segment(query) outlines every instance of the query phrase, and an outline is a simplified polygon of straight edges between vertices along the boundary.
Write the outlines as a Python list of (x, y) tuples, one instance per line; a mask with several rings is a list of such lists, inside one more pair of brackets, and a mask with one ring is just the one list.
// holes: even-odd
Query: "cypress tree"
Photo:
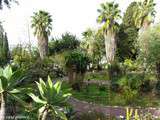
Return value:
[(9, 49), (8, 40), (6, 32), (5, 33), (3, 27), (0, 23), (0, 66), (2, 67), (6, 65), (9, 61), (10, 59)]

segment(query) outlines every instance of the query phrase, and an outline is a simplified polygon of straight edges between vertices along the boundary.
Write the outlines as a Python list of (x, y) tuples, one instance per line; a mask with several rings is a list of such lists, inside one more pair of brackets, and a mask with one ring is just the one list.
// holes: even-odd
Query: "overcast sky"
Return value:
[[(53, 27), (52, 36), (59, 36), (63, 33), (66, 32), (70, 32), (74, 34), (78, 37), (80, 38), (82, 33), (87, 27), (96, 28), (97, 26), (96, 20), (97, 16), (97, 8), (99, 8), (99, 4), (108, 0), (17, 0), (19, 1), (19, 5), (13, 4), (11, 9), (6, 9), (6, 8), (2, 11), (0, 11), (1, 17), (0, 15), (0, 19), (3, 23), (4, 28), (8, 35), (9, 43), (11, 45), (21, 43), (25, 44), (29, 42), (29, 37), (30, 35), (31, 42), (36, 45), (36, 39), (33, 35), (32, 33), (33, 33), (32, 29), (30, 27), (31, 15), (32, 17), (33, 13), (41, 9), (42, 10), (48, 11), (52, 16), (53, 22)], [(119, 3), (122, 14), (126, 9), (129, 4), (129, 3), (134, 0), (114, 0)], [(156, 21), (158, 21), (160, 15), (159, 10), (160, 12), (160, 0), (154, 0), (157, 4), (156, 9), (157, 12)]]

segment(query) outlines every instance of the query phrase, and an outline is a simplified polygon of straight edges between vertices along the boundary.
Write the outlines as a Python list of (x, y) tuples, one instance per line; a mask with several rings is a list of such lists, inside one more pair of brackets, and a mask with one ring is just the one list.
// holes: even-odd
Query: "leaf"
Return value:
[(0, 68), (0, 76), (3, 76), (3, 70), (4, 69)]
[(1, 76), (0, 79), (0, 93), (1, 93), (5, 90), (7, 89), (8, 83), (7, 79), (5, 77)]
[(36, 82), (38, 88), (41, 96), (43, 99), (46, 99), (44, 95), (44, 92), (42, 87), (40, 83)]
[(56, 108), (52, 106), (51, 109), (52, 107), (52, 112), (56, 113), (57, 116), (64, 120), (67, 120), (67, 118), (65, 114), (57, 108)]
[(24, 101), (17, 96), (13, 94), (9, 94), (13, 97), (15, 97), (13, 98), (23, 106), (27, 108), (28, 108), (29, 105)]
[(67, 117), (66, 116), (63, 112), (58, 109), (54, 107), (52, 107), (57, 116), (64, 120), (67, 120)]
[(33, 94), (34, 93), (29, 93), (28, 95), (37, 103), (44, 104), (48, 103), (47, 102), (42, 100), (38, 97)]
[(8, 79), (10, 79), (12, 75), (12, 70), (11, 66), (8, 65), (3, 71), (3, 76), (7, 78)]
[(28, 88), (18, 88), (14, 89), (8, 92), (11, 93), (15, 93), (13, 94), (18, 93), (24, 93), (28, 94), (26, 93), (31, 93), (32, 89)]
[(58, 81), (54, 84), (55, 91), (56, 89), (57, 94), (59, 94), (61, 87), (61, 83), (62, 82)]
[(50, 88), (53, 88), (53, 83), (50, 77), (48, 75), (48, 84)]

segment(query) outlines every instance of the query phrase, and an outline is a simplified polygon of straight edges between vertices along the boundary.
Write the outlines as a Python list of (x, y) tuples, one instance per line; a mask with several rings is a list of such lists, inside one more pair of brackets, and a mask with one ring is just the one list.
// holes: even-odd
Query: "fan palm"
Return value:
[(135, 24), (140, 30), (140, 32), (142, 32), (148, 28), (151, 23), (152, 23), (155, 16), (155, 8), (154, 8), (156, 4), (155, 5), (154, 0), (145, 0), (142, 2), (138, 2), (138, 9), (136, 9), (134, 17), (135, 17)]
[(101, 4), (101, 8), (97, 10), (99, 14), (97, 21), (98, 23), (102, 24), (101, 30), (102, 30), (104, 34), (105, 42), (106, 55), (107, 61), (108, 63), (112, 63), (114, 61), (116, 49), (116, 33), (118, 29), (118, 25), (117, 20), (119, 20), (121, 18), (120, 13), (120, 11), (118, 7), (119, 7), (118, 4), (117, 4), (113, 2), (106, 2)]
[(34, 28), (34, 35), (37, 36), (38, 42), (38, 46), (41, 59), (44, 59), (45, 55), (46, 57), (48, 53), (48, 36), (50, 35), (52, 28), (52, 20), (51, 15), (47, 12), (41, 10), (38, 12), (34, 13), (34, 16), (32, 16), (32, 23), (31, 27)]
[(61, 110), (61, 108), (66, 106), (67, 99), (69, 98), (70, 94), (68, 93), (63, 93), (65, 92), (61, 90), (61, 83), (62, 82), (58, 81), (54, 84), (53, 83), (50, 78), (51, 77), (48, 77), (48, 81), (45, 83), (41, 78), (39, 82), (40, 83), (36, 82), (37, 84), (38, 89), (40, 96), (40, 98), (32, 93), (29, 94), (29, 95), (39, 106), (39, 120), (45, 120), (47, 119), (47, 115), (49, 114), (53, 116), (55, 120), (56, 117), (58, 117), (64, 120), (68, 120), (67, 119), (65, 115)]

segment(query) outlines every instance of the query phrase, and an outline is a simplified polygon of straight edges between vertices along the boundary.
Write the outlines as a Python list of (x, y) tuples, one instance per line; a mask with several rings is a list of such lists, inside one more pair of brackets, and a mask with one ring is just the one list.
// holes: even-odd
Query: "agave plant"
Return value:
[(23, 93), (27, 90), (24, 88), (20, 88), (19, 85), (23, 79), (25, 77), (22, 77), (22, 71), (20, 70), (13, 72), (10, 66), (8, 66), (3, 69), (4, 68), (0, 68), (0, 93), (1, 103), (0, 116), (0, 120), (5, 120), (6, 113), (6, 109), (7, 105), (6, 107), (7, 98), (10, 96), (16, 100), (24, 105), (25, 105), (27, 104), (16, 95), (17, 94), (22, 92)]
[(67, 102), (68, 98), (72, 95), (69, 93), (64, 93), (61, 89), (61, 83), (62, 82), (58, 81), (54, 84), (50, 78), (51, 77), (48, 77), (48, 81), (45, 83), (41, 78), (38, 83), (37, 81), (36, 83), (38, 88), (39, 96), (36, 95), (32, 93), (29, 94), (30, 97), (38, 104), (39, 108), (38, 107), (39, 111), (38, 118), (40, 120), (46, 120), (48, 115), (52, 117), (54, 119), (58, 117), (64, 120), (67, 120), (67, 118), (63, 111), (63, 108), (67, 106)]

